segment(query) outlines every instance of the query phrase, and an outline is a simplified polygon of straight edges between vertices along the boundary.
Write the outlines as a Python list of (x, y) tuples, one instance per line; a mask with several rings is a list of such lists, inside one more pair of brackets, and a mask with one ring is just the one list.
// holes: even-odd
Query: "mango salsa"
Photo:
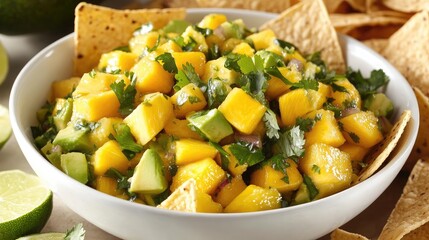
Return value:
[(294, 44), (280, 39), (272, 29), (259, 30), (247, 27), (242, 19), (229, 19), (223, 14), (213, 13), (207, 15), (195, 24), (174, 18), (165, 26), (148, 22), (128, 35), (132, 37), (126, 42), (102, 54), (93, 70), (72, 78), (60, 79), (52, 84), (47, 103), (36, 113), (39, 124), (32, 129), (35, 144), (49, 161), (65, 172), (73, 170), (71, 177), (106, 194), (138, 203), (173, 210), (197, 213), (233, 213), (271, 210), (318, 200), (348, 188), (371, 161), (369, 152), (379, 147), (393, 123), (387, 123), (387, 115), (393, 111), (392, 104), (381, 104), (373, 101), (375, 93), (383, 96), (383, 102), (391, 102), (383, 92), (389, 78), (380, 69), (367, 78), (358, 71), (335, 72), (326, 65), (319, 52), (301, 52)]

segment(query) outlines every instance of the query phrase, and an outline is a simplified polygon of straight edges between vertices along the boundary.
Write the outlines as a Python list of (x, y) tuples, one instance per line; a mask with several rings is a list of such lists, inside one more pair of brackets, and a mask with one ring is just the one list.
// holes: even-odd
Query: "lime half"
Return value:
[(39, 234), (35, 234), (19, 238), (16, 240), (64, 240), (64, 239), (66, 235), (65, 233), (43, 233)]
[(12, 133), (12, 130), (9, 116), (9, 112), (7, 108), (1, 105), (0, 106), (0, 130), (1, 128), (0, 135), (0, 150), (8, 140), (10, 137)]
[(0, 41), (0, 85), (3, 83), (6, 78), (9, 68), (9, 62), (7, 53), (5, 49), (1, 43)]
[(52, 201), (52, 192), (42, 184), (38, 177), (30, 174), (25, 173), (19, 170), (11, 170), (0, 172), (0, 239), (4, 240), (15, 239), (27, 235), (37, 233), (43, 228), (49, 218), (52, 211), (53, 204)]

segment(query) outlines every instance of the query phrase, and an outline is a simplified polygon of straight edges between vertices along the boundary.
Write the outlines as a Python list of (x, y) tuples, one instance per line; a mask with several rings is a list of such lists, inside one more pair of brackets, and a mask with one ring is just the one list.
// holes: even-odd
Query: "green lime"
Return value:
[(49, 218), (52, 211), (53, 204), (52, 201), (52, 192), (42, 184), (41, 180), (37, 176), (25, 173), (19, 170), (9, 170), (0, 172), (0, 239), (5, 240), (12, 240), (30, 234), (39, 233), (46, 223)]
[(66, 234), (64, 233), (43, 233), (39, 234), (35, 234), (19, 238), (16, 240), (62, 240), (65, 238)]
[(0, 135), (0, 150), (8, 140), (10, 137), (12, 133), (12, 130), (10, 122), (9, 113), (8, 109), (1, 105), (0, 106), (0, 130), (1, 128)]
[(5, 49), (1, 43), (0, 41), (0, 85), (3, 83), (6, 78), (9, 68), (9, 62), (7, 53)]

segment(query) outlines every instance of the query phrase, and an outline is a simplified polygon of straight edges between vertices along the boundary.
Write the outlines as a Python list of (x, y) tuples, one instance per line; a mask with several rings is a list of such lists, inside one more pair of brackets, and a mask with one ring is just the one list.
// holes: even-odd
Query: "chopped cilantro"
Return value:
[(348, 133), (350, 137), (355, 143), (359, 143), (360, 139), (359, 136), (352, 132), (350, 132)]
[(247, 164), (248, 166), (252, 166), (258, 163), (263, 161), (265, 159), (264, 155), (261, 150), (257, 148), (251, 144), (242, 142), (238, 142), (230, 145), (229, 149), (234, 156), (235, 156), (241, 166), (242, 165)]
[(217, 59), (222, 56), (221, 55), (221, 54), (219, 46), (220, 45), (214, 44), (210, 46), (208, 52), (208, 57), (207, 55), (208, 60), (212, 60)]
[(207, 87), (206, 83), (203, 82), (195, 71), (194, 67), (188, 62), (186, 62), (178, 72), (175, 76), (177, 83), (173, 86), (174, 90), (178, 91), (179, 90), (183, 87), (190, 83), (194, 84), (198, 87), (204, 92), (206, 91)]
[(295, 45), (291, 43), (280, 39), (276, 39), (275, 41), (277, 45), (278, 45), (282, 48), (288, 50), (294, 50), (299, 51), (299, 50)]
[(271, 109), (267, 108), (267, 110), (264, 115), (263, 117), (263, 121), (266, 128), (266, 135), (271, 139), (276, 138), (274, 139), (278, 139), (280, 136), (279, 134), (280, 128), (277, 121), (276, 115)]
[(271, 164), (271, 166), (272, 168), (284, 174), (284, 176), (282, 179), (284, 182), (289, 183), (289, 180), (286, 169), (291, 166), (290, 165), (286, 160), (288, 160), (281, 154), (276, 154), (267, 161)]
[(120, 103), (119, 113), (123, 116), (127, 116), (128, 115), (133, 111), (134, 107), (134, 100), (137, 93), (137, 90), (136, 90), (134, 85), (132, 84), (126, 86), (124, 80), (120, 80), (122, 81), (112, 83), (110, 86), (113, 91), (118, 99)]
[(312, 171), (316, 173), (320, 174), (320, 167), (318, 165), (314, 164), (312, 166)]
[(209, 109), (217, 107), (224, 101), (230, 90), (230, 87), (222, 81), (218, 79), (209, 79), (207, 87), (207, 97), (208, 105)]
[(117, 190), (121, 190), (126, 192), (127, 194), (131, 199), (135, 199), (137, 196), (135, 193), (129, 192), (129, 188), (131, 183), (129, 182), (129, 178), (131, 177), (133, 173), (132, 171), (128, 171), (127, 174), (128, 175), (124, 175), (116, 169), (114, 168), (109, 168), (104, 175), (104, 176), (116, 179), (117, 183)]
[(213, 34), (213, 30), (208, 28), (202, 28), (196, 25), (193, 26), (196, 31), (200, 33), (205, 37), (206, 37)]
[(155, 58), (156, 61), (162, 62), (164, 70), (171, 73), (177, 73), (178, 71), (175, 61), (171, 53), (167, 52), (164, 53), (160, 55)]
[(114, 49), (112, 50), (127, 52), (131, 52), (131, 51), (128, 45), (124, 45), (126, 46), (121, 46)]
[(280, 135), (280, 137), (274, 145), (275, 152), (279, 154), (282, 154), (284, 158), (290, 158), (296, 161), (301, 157), (303, 156), (305, 151), (304, 147), (305, 143), (304, 135), (304, 131), (301, 130), (299, 126), (295, 126), (292, 128), (287, 130)]
[(89, 72), (89, 76), (92, 78), (95, 78), (96, 74), (97, 73), (95, 69), (93, 69)]
[(66, 235), (64, 238), (64, 240), (84, 240), (85, 238), (85, 234), (86, 232), (84, 228), (82, 223), (78, 223), (72, 228), (68, 230), (67, 229)]
[(359, 70), (357, 71), (353, 71), (350, 67), (347, 71), (346, 75), (348, 80), (354, 85), (362, 97), (362, 99), (364, 99), (368, 96), (372, 94), (377, 92), (377, 90), (387, 85), (389, 81), (389, 80), (388, 76), (384, 73), (384, 71), (380, 69), (371, 71), (370, 77), (368, 78), (364, 78)]
[(209, 141), (209, 144), (214, 147), (215, 147), (218, 152), (220, 153), (221, 161), (221, 165), (222, 169), (226, 170), (228, 169), (229, 161), (229, 156), (230, 154), (223, 149), (219, 144), (211, 141)]
[(149, 52), (152, 52), (156, 50), (158, 47), (160, 43), (161, 37), (161, 35), (158, 35), (157, 41), (155, 43), (153, 47), (147, 48), (148, 53)]
[(201, 99), (196, 96), (188, 96), (188, 101), (192, 104), (196, 103), (201, 102)]
[(132, 134), (131, 133), (129, 126), (123, 123), (119, 123), (121, 124), (115, 124), (114, 127), (116, 134), (115, 138), (118, 143), (119, 143), (125, 154), (128, 158), (129, 159), (135, 156), (135, 153), (141, 152), (143, 150), (143, 146), (135, 142), (135, 141)]
[(330, 98), (323, 104), (323, 109), (333, 111), (331, 112), (335, 112), (334, 113), (335, 118), (338, 118), (342, 116), (342, 111), (339, 107), (335, 106), (332, 102), (333, 100), (334, 99)]
[(313, 118), (306, 118), (298, 117), (296, 120), (296, 125), (299, 126), (300, 130), (301, 130), (305, 132), (309, 132), (314, 127), (315, 123), (321, 119), (321, 115), (319, 114), (315, 114), (317, 115)]
[(82, 130), (88, 132), (92, 131), (98, 127), (99, 125), (99, 123), (97, 122), (89, 122), (83, 119), (77, 119), (74, 123), (73, 127), (77, 130)]
[(314, 199), (319, 193), (319, 191), (313, 183), (311, 178), (305, 174), (303, 176), (303, 181), (305, 185), (306, 185), (309, 192), (309, 194), (310, 200), (314, 200)]
[(318, 86), (319, 84), (317, 80), (313, 79), (303, 79), (300, 81), (296, 83), (294, 83), (290, 81), (282, 75), (277, 66), (273, 66), (266, 69), (267, 73), (280, 79), (286, 84), (291, 86), (291, 89), (295, 89), (300, 88), (307, 89), (318, 90)]
[(192, 51), (197, 46), (197, 42), (192, 38), (191, 39), (190, 37), (188, 42), (185, 42), (184, 38), (181, 36), (178, 36), (172, 40), (181, 47), (183, 51), (187, 52)]

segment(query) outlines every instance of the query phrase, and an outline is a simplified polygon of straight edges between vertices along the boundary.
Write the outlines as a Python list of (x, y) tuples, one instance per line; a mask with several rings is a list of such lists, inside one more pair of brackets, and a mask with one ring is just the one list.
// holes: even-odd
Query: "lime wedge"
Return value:
[(8, 140), (10, 137), (12, 133), (12, 130), (10, 122), (9, 113), (8, 109), (1, 105), (0, 106), (0, 130), (1, 128), (0, 135), (0, 150)]
[(43, 233), (39, 234), (35, 234), (19, 238), (16, 240), (64, 240), (64, 239), (66, 235), (65, 233)]
[(15, 239), (30, 234), (39, 233), (46, 223), (50, 216), (52, 209), (52, 192), (42, 184), (38, 177), (30, 174), (25, 173), (19, 170), (11, 170), (0, 172), (0, 239), (4, 240)]
[(7, 53), (0, 41), (0, 85), (3, 83), (6, 78), (9, 68), (9, 62)]

